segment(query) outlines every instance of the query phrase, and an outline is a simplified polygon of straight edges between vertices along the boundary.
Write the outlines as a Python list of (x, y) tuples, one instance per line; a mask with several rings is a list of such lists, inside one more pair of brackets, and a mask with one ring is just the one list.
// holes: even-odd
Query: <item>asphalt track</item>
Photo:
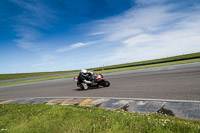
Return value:
[(128, 98), (133, 98), (156, 99), (187, 100), (191, 100), (200, 101), (200, 63), (192, 63), (185, 65), (180, 65), (165, 67), (153, 68), (140, 70), (136, 70), (125, 72), (120, 72), (109, 74), (104, 75), (106, 79), (110, 81), (111, 86), (107, 88), (101, 88), (85, 90), (81, 90), (77, 87), (75, 82), (72, 78), (44, 81), (32, 83), (28, 83), (15, 85), (4, 86), (0, 86), (0, 99), (20, 98), (37, 97), (105, 97)]

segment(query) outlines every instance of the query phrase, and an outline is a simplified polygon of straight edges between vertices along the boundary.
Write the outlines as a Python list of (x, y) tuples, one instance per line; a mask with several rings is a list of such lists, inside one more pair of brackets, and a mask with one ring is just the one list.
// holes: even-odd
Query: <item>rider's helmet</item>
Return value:
[(87, 73), (87, 70), (86, 69), (82, 69), (81, 72), (85, 74)]

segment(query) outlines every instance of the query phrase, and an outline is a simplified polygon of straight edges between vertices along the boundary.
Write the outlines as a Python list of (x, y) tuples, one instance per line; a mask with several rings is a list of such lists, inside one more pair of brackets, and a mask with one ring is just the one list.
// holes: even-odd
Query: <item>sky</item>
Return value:
[(133, 62), (142, 61), (192, 53), (200, 52), (200, 0), (0, 0), (0, 74), (11, 73), (44, 72), (49, 71), (59, 71), (84, 69)]

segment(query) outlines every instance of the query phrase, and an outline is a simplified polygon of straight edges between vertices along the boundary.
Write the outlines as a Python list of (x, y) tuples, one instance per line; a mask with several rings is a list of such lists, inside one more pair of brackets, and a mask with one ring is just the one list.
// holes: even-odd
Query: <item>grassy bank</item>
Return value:
[[(147, 65), (134, 67), (130, 67), (115, 69), (100, 71), (95, 71), (98, 73), (109, 73), (123, 71), (134, 70), (139, 69), (150, 68), (164, 66), (174, 65), (181, 64), (185, 64), (189, 63), (200, 62), (200, 59), (190, 59), (192, 60), (187, 60), (174, 62), (164, 63), (157, 64)], [(75, 77), (78, 76), (78, 72), (77, 74), (66, 75), (58, 76), (53, 77), (43, 78), (28, 80), (14, 82), (4, 83), (0, 83), (0, 87), (1, 86), (16, 84), (27, 83), (32, 82), (36, 82), (40, 81), (51, 80), (65, 78)]]
[(43, 76), (51, 75), (60, 74), (65, 74), (79, 71), (80, 70), (75, 70), (73, 71), (63, 71), (49, 72), (44, 72), (30, 73), (23, 73), (9, 74), (0, 74), (0, 81), (3, 80), (17, 79), (24, 78), (34, 77)]
[[(123, 64), (108, 66), (96, 68), (91, 68), (91, 70), (96, 70), (109, 69), (119, 67), (124, 67), (132, 65), (139, 65), (159, 62), (168, 61), (180, 62), (181, 61), (177, 61), (175, 60), (186, 59), (193, 60), (193, 62), (196, 61), (200, 61), (198, 60), (188, 59), (191, 58), (200, 57), (200, 52), (198, 53), (196, 53), (184, 55), (172, 57), (159, 59), (155, 60), (151, 60), (147, 61), (138, 62)], [(75, 70), (73, 71), (63, 71), (47, 72), (30, 73), (24, 73), (8, 74), (0, 74), (0, 81), (3, 80), (17, 79), (24, 78), (34, 77), (50, 75), (61, 74), (69, 73), (73, 72), (77, 72), (81, 70)], [(158, 63), (161, 64), (166, 64), (164, 63)], [(189, 60), (185, 60), (186, 62)], [(122, 68), (121, 70), (123, 70)], [(118, 71), (117, 69), (116, 71)]]
[(174, 65), (185, 64), (197, 62), (200, 62), (200, 58), (198, 59), (196, 59), (186, 60), (173, 62), (163, 63), (148, 65), (141, 66), (129, 67), (114, 69), (107, 70), (101, 71), (98, 72), (104, 73), (108, 73), (115, 72), (124, 71), (133, 70), (142, 69), (149, 68), (158, 67), (167, 66)]
[(132, 113), (121, 111), (109, 111), (104, 109), (100, 109), (93, 107), (67, 106), (61, 106), (59, 105), (55, 106), (40, 104), (35, 105), (31, 104), (11, 104), (7, 105), (0, 105), (0, 132), (21, 133), (27, 132), (31, 133), (42, 132), (55, 133), (82, 132), (93, 133), (91, 132), (102, 133), (116, 133), (144, 132), (169, 133), (173, 132), (178, 133), (186, 133), (191, 132), (196, 133), (200, 132), (200, 121), (196, 121), (177, 118), (163, 115), (159, 114), (142, 114)]
[(93, 70), (110, 69), (121, 67), (132, 66), (142, 65), (154, 63), (158, 63), (159, 65), (159, 62), (164, 62), (162, 63), (167, 62), (165, 63), (170, 62), (175, 62), (183, 60), (189, 60), (193, 58), (198, 57), (199, 59), (200, 55), (200, 51), (199, 53), (194, 53), (190, 54), (182, 55), (171, 57), (158, 59), (145, 61), (135, 62), (131, 63), (121, 64), (109, 66), (102, 67), (96, 68), (92, 68)]
[(0, 86), (2, 86), (16, 84), (28, 83), (33, 82), (43, 81), (50, 80), (58, 79), (65, 78), (75, 77), (79, 75), (75, 74), (72, 74), (70, 75), (66, 75), (51, 77), (43, 78), (28, 80), (18, 81), (14, 82), (2, 83), (0, 83)]

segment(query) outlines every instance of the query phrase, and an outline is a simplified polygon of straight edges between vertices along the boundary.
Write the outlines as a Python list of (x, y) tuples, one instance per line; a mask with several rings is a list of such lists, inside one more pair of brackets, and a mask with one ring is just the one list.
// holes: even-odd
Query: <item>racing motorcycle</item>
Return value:
[(92, 87), (96, 87), (97, 88), (102, 86), (103, 87), (109, 87), (110, 86), (110, 82), (104, 79), (103, 75), (98, 73), (94, 73), (93, 75), (94, 79), (93, 77), (93, 83), (91, 84), (84, 83), (80, 83), (78, 80), (78, 77), (75, 77), (74, 79), (77, 83), (77, 87), (81, 87), (80, 88), (85, 90)]

